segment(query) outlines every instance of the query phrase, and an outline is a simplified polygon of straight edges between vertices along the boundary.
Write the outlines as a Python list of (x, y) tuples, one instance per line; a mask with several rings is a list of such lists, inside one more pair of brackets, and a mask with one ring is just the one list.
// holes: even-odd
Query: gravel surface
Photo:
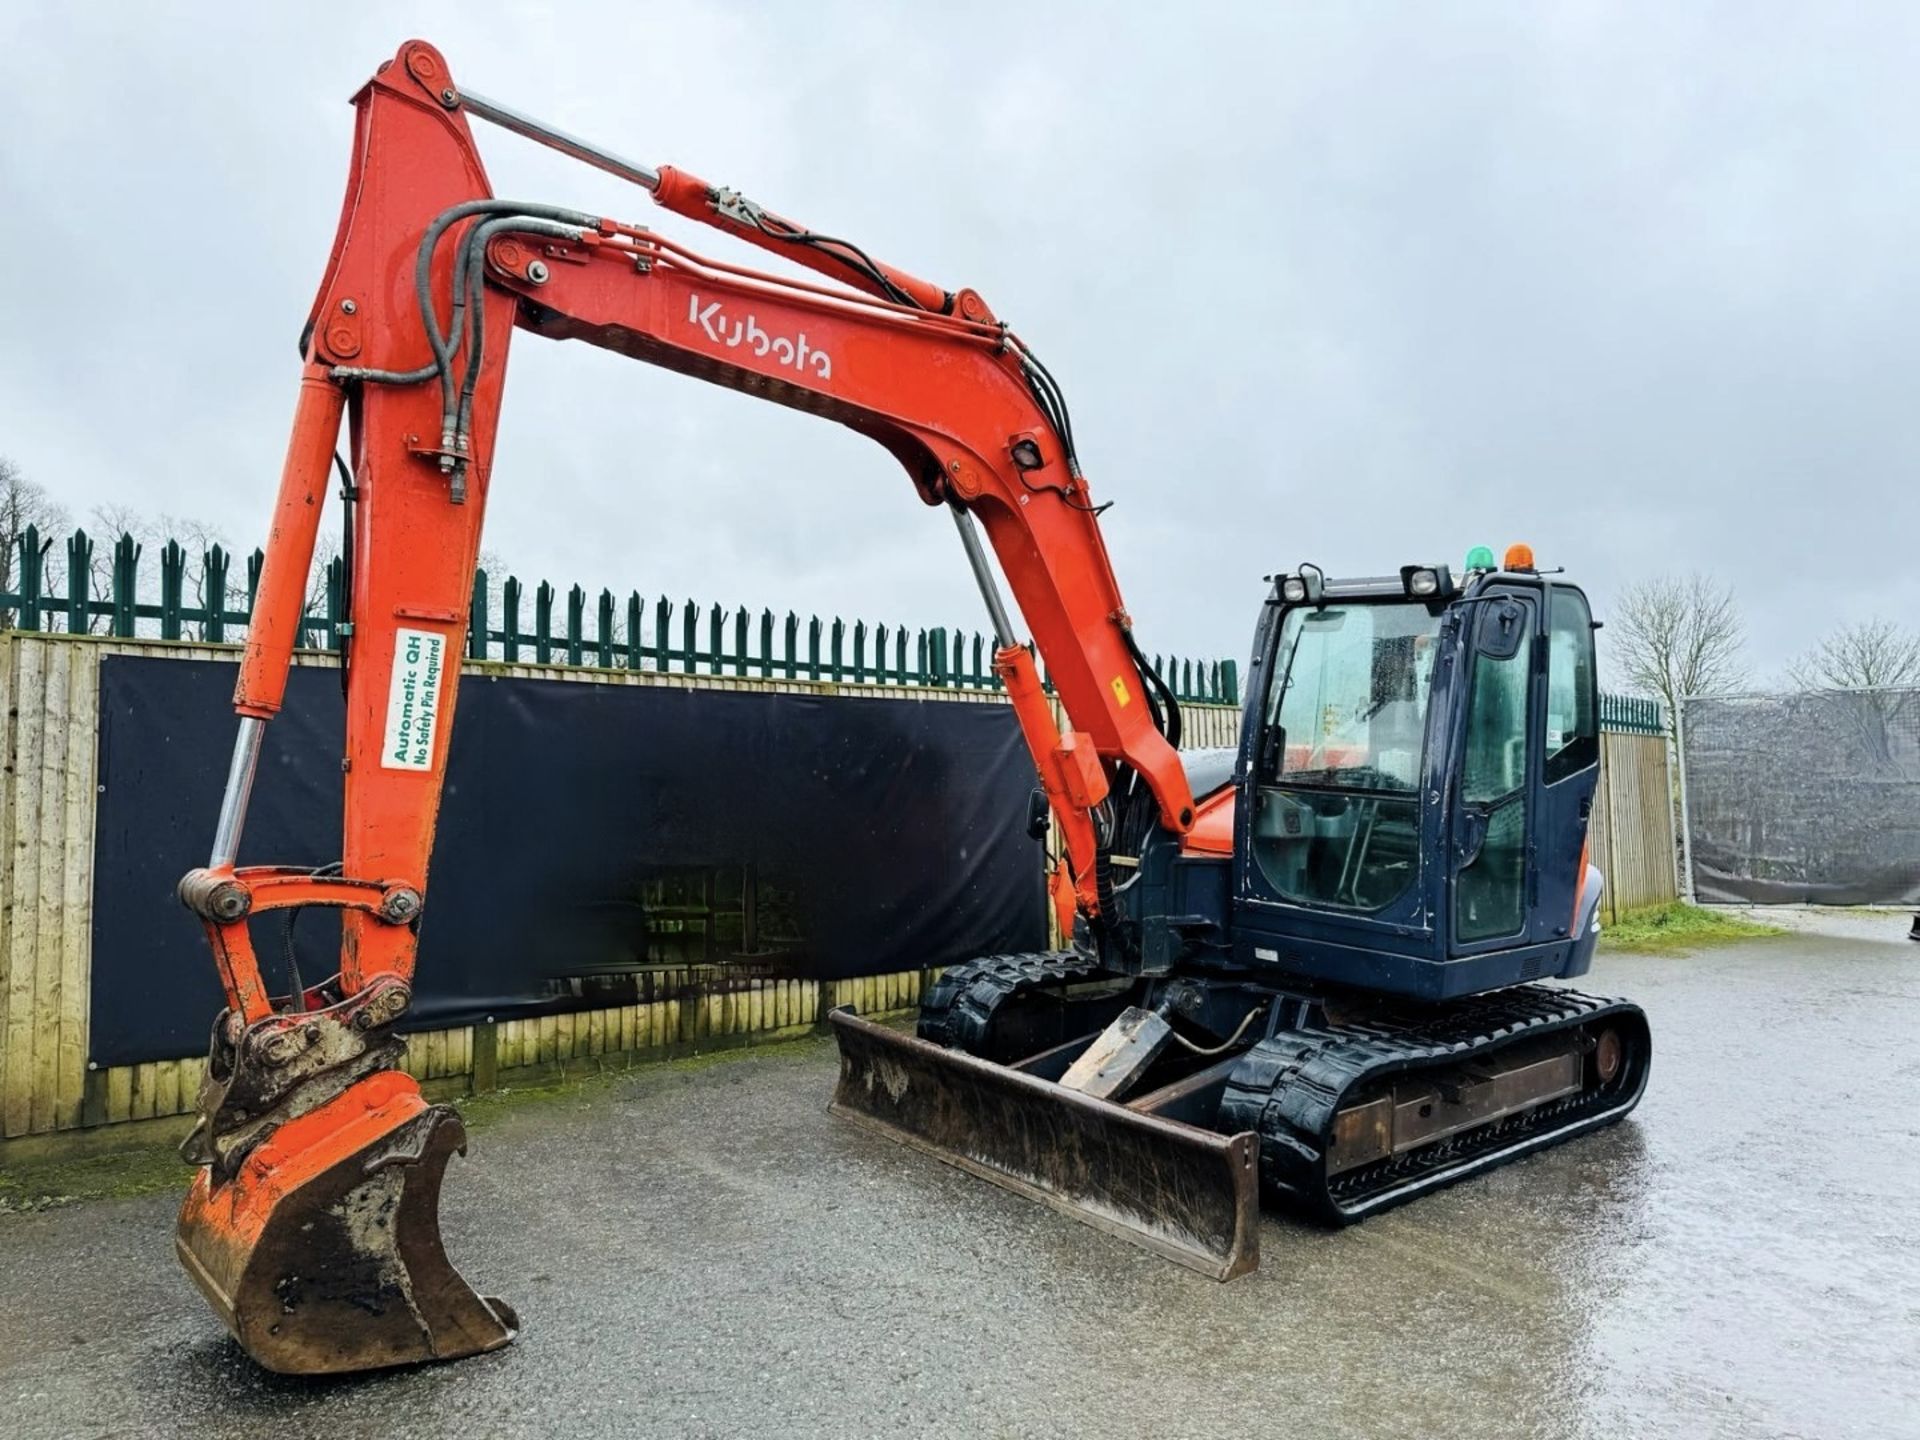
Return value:
[(1267, 1215), (1258, 1274), (1215, 1284), (824, 1114), (835, 1065), (830, 1041), (781, 1046), (698, 1068), (657, 1067), (481, 1117), (470, 1158), (450, 1171), (443, 1215), (450, 1253), (479, 1286), (516, 1303), (526, 1331), (510, 1350), (456, 1364), (326, 1383), (280, 1380), (257, 1371), (225, 1336), (177, 1266), (170, 1246), (175, 1197), (160, 1194), (0, 1218), (0, 1437), (49, 1436), (1256, 1436), (1916, 1436), (1920, 1423), (1920, 945), (1797, 935), (1685, 957), (1604, 956), (1587, 988), (1636, 997), (1651, 1014), (1657, 1053), (1648, 1098), (1627, 1123), (1334, 1235)]

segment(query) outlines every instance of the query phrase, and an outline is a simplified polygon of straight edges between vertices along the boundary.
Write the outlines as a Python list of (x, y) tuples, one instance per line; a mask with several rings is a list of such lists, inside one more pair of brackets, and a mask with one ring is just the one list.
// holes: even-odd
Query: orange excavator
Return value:
[[(1253, 1267), (1262, 1190), (1339, 1224), (1620, 1118), (1644, 1086), (1651, 1042), (1637, 1007), (1531, 982), (1583, 973), (1592, 956), (1601, 879), (1583, 844), (1598, 762), (1591, 620), (1579, 589), (1539, 572), (1524, 549), (1343, 583), (1305, 565), (1273, 582), (1257, 628), (1243, 741), (1236, 752), (1180, 752), (1179, 705), (1134, 641), (1059, 383), (975, 291), (948, 291), (684, 171), (630, 162), (459, 86), (437, 50), (413, 40), (361, 88), (345, 206), (302, 341), (304, 373), (234, 703), (240, 724), (209, 862), (179, 884), (209, 937), (226, 995), (186, 1157), (199, 1167), (176, 1232), (182, 1263), (250, 1355), (272, 1370), (322, 1374), (457, 1357), (508, 1345), (519, 1325), (511, 1306), (476, 1293), (448, 1262), (437, 1225), (439, 1185), (462, 1124), (398, 1068), (485, 504), (513, 331), (585, 342), (835, 421), (879, 442), (956, 525), (996, 631), (995, 665), (1041, 779), (1034, 823), (1059, 827), (1054, 899), (1071, 948), (951, 966), (930, 993), (913, 1036), (837, 1011), (839, 1114), (1222, 1279)], [(265, 726), (281, 707), (321, 513), (335, 467), (347, 502), (345, 855), (323, 870), (235, 863)], [(494, 199), (468, 124), (477, 117), (640, 185), (664, 208), (825, 276), (823, 284), (709, 259), (645, 227), (554, 205)], [(254, 916), (320, 905), (342, 916), (339, 973), (288, 995), (270, 995), (248, 933)], [(1016, 629), (985, 549), (990, 545), (1033, 644)], [(1057, 724), (1034, 649), (1068, 722)]]

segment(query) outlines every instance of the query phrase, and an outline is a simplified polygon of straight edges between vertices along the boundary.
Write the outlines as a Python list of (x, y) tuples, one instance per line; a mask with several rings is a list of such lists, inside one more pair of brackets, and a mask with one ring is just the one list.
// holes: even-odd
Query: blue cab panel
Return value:
[(1312, 600), (1290, 604), (1278, 582), (1258, 625), (1233, 779), (1237, 794), (1227, 947), (1234, 963), (1328, 985), (1436, 1001), (1585, 972), (1591, 963), (1601, 876), (1587, 862), (1585, 842), (1599, 765), (1597, 682), (1590, 609), (1580, 589), (1532, 572), (1478, 572), (1457, 588), (1444, 573), (1427, 594), (1410, 592), (1407, 576), (1317, 585)]

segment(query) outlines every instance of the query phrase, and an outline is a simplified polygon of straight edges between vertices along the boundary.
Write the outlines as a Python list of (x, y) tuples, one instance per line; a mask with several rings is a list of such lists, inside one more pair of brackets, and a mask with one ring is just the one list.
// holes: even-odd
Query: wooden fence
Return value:
[(1679, 897), (1669, 746), (1663, 727), (1658, 734), (1639, 731), (1603, 731), (1601, 783), (1596, 793), (1589, 833), (1589, 855), (1607, 877), (1601, 911), (1602, 924), (1612, 924), (1622, 912), (1673, 901)]
[[(87, 1064), (100, 662), (108, 654), (160, 655), (203, 660), (235, 659), (231, 644), (0, 631), (0, 1040), (0, 1159), (14, 1148), (53, 1144), (79, 1130), (145, 1120), (177, 1132), (192, 1108), (205, 1064), (201, 1056), (96, 1070)], [(914, 1008), (933, 973), (924, 971), (824, 981), (764, 978), (704, 965), (658, 973), (637, 1003), (416, 1034), (409, 1039), (408, 1067), (436, 1096), (630, 1064), (639, 1059), (761, 1040), (811, 1029), (836, 1004), (882, 1014)], [(1593, 831), (1593, 854), (1609, 875), (1608, 911), (1673, 897), (1674, 883), (1664, 741), (1656, 736), (1609, 733)], [(993, 690), (913, 684), (749, 677), (468, 660), (467, 674), (557, 679), (570, 682), (861, 696), (953, 703), (1005, 703)], [(1183, 707), (1187, 746), (1203, 748), (1236, 744), (1242, 711), (1233, 705), (1190, 703)], [(298, 665), (333, 667), (337, 657), (309, 651), (295, 656)]]
[[(13, 1147), (34, 1148), (79, 1130), (134, 1121), (164, 1122), (168, 1131), (183, 1130), (204, 1070), (202, 1055), (122, 1067), (90, 1068), (87, 1059), (100, 662), (108, 654), (156, 655), (205, 660), (236, 659), (233, 645), (0, 631), (0, 920), (0, 1159)], [(408, 1068), (437, 1096), (631, 1064), (640, 1060), (773, 1038), (813, 1028), (835, 1005), (850, 1005), (867, 1014), (913, 1009), (935, 972), (921, 971), (821, 981), (759, 977), (720, 966), (688, 966), (652, 973), (639, 1003), (419, 1033), (409, 1037)], [(768, 679), (468, 660), (465, 674), (556, 679), (568, 682), (859, 696), (953, 703), (1004, 704), (994, 690), (891, 683)], [(1182, 707), (1192, 745), (1229, 744), (1238, 728), (1238, 708), (1194, 703)], [(296, 655), (298, 665), (334, 667), (337, 657), (309, 651)]]

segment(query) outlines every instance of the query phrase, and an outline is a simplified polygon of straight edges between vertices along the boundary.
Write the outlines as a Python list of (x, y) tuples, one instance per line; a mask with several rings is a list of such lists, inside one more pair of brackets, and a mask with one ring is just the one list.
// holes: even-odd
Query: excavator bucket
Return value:
[(214, 1165), (202, 1164), (181, 1212), (175, 1246), (187, 1271), (248, 1354), (266, 1369), (289, 1374), (327, 1374), (450, 1359), (503, 1347), (515, 1337), (518, 1318), (503, 1301), (479, 1297), (448, 1262), (438, 1231), (438, 1197), (448, 1158), (466, 1147), (462, 1123), (449, 1106), (428, 1104), (405, 1073), (383, 1069), (360, 1080), (329, 1102), (280, 1126), (248, 1153), (230, 1179), (217, 1180)]
[(840, 1050), (840, 1074), (830, 1112), (1219, 1280), (1229, 1280), (1258, 1267), (1258, 1141), (1251, 1132), (1227, 1136), (1070, 1089), (1024, 1071), (935, 1045), (837, 1008), (829, 1016)]

